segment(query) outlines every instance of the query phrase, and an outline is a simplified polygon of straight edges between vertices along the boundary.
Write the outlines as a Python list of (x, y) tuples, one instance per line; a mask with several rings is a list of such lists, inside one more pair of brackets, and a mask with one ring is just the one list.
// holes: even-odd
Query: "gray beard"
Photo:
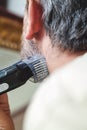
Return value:
[(30, 57), (34, 55), (38, 55), (37, 54), (41, 55), (41, 53), (37, 44), (38, 43), (35, 43), (31, 40), (27, 40), (26, 37), (26, 32), (28, 25), (28, 23), (27, 16), (28, 18), (27, 13), (25, 10), (25, 14), (23, 28), (22, 38), (21, 47), (21, 58), (24, 59)]
[(24, 37), (22, 41), (21, 51), (21, 55), (22, 59), (24, 59), (30, 57), (34, 55), (38, 55), (37, 54), (41, 55), (41, 53), (38, 48), (36, 43), (35, 43), (31, 40), (27, 41)]

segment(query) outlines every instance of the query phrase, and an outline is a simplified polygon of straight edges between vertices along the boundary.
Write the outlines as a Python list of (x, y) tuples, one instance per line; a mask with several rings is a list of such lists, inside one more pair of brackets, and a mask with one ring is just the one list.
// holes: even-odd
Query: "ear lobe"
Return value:
[(28, 15), (28, 24), (26, 38), (27, 39), (29, 40), (35, 37), (35, 34), (39, 32), (41, 30), (42, 26), (42, 9), (41, 5), (34, 0), (30, 0), (29, 2)]

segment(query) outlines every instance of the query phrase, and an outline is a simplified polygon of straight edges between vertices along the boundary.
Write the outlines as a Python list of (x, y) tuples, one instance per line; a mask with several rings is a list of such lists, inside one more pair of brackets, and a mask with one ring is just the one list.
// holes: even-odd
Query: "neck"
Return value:
[(59, 48), (55, 46), (55, 47), (52, 46), (50, 38), (47, 36), (49, 35), (45, 35), (41, 41), (42, 42), (38, 42), (38, 44), (39, 48), (44, 56), (45, 56), (47, 63), (50, 74), (51, 73), (57, 69), (59, 69), (65, 65), (72, 61), (79, 56), (83, 55), (85, 52), (84, 50), (84, 52), (74, 53), (69, 52), (65, 51), (63, 52), (62, 50), (61, 52)]
[(51, 73), (57, 69), (61, 69), (60, 68), (74, 60), (76, 58), (84, 54), (83, 52), (75, 54), (72, 54), (64, 52), (59, 52), (58, 54), (58, 52), (54, 55), (51, 54), (55, 54), (53, 53), (55, 52), (51, 53), (50, 58), (47, 57), (47, 61), (49, 72)]

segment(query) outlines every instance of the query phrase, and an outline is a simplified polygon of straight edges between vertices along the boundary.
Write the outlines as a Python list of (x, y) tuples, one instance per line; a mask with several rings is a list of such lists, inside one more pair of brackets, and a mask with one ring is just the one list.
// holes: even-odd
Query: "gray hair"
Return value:
[(74, 52), (86, 51), (87, 49), (87, 0), (41, 0), (41, 4), (43, 8), (43, 19), (45, 28), (51, 39), (52, 43), (53, 46), (57, 46), (62, 50), (66, 50), (76, 53)]

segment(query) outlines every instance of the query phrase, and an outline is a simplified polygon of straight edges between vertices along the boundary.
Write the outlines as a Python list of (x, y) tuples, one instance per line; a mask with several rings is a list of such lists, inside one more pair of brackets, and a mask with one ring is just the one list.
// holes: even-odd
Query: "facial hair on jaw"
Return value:
[(38, 43), (35, 43), (31, 40), (27, 40), (26, 38), (26, 34), (28, 25), (28, 21), (27, 17), (28, 19), (27, 12), (26, 10), (25, 13), (23, 25), (23, 31), (22, 36), (21, 49), (21, 58), (24, 59), (30, 57), (34, 55), (38, 55), (37, 54), (41, 55), (41, 53), (37, 44)]

